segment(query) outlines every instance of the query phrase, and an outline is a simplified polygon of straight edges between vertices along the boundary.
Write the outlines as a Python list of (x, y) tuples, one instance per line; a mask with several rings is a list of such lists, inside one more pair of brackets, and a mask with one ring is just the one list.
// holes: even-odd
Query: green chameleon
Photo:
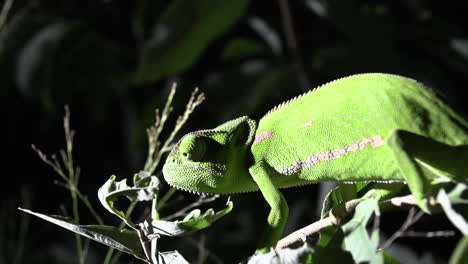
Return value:
[(431, 177), (435, 176), (457, 181), (465, 181), (468, 164), (468, 123), (422, 84), (412, 79), (390, 74), (370, 73), (353, 75), (333, 81), (281, 104), (271, 110), (257, 123), (247, 117), (241, 117), (227, 122), (213, 129), (196, 131), (185, 135), (175, 146), (169, 155), (163, 169), (164, 178), (170, 185), (183, 190), (199, 193), (229, 194), (260, 190), (271, 209), (267, 219), (268, 223), (257, 252), (264, 252), (275, 246), (281, 235), (288, 217), (288, 204), (278, 189), (326, 181), (350, 182), (369, 181), (382, 182), (405, 181), (421, 209), (429, 213), (428, 200), (431, 194)]

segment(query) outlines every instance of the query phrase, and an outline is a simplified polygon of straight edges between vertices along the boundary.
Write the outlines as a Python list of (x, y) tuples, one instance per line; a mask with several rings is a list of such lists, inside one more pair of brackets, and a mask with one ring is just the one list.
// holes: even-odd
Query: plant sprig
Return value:
[[(61, 181), (57, 181), (58, 185), (65, 187), (69, 191), (72, 201), (72, 214), (73, 222), (77, 224), (79, 223), (80, 217), (78, 207), (78, 200), (82, 201), (94, 217), (99, 224), (103, 224), (103, 220), (97, 212), (84, 194), (82, 194), (78, 188), (78, 184), (80, 172), (80, 168), (74, 165), (73, 156), (73, 141), (75, 133), (70, 127), (70, 111), (68, 106), (64, 106), (65, 112), (63, 124), (65, 134), (66, 150), (60, 150), (60, 160), (56, 154), (52, 154), (50, 158), (42, 151), (33, 144), (32, 148), (43, 162), (52, 168), (61, 179)], [(75, 240), (79, 259), (79, 263), (84, 263), (86, 258), (86, 252), (83, 247), (83, 242), (79, 234), (75, 234)]]
[(178, 117), (175, 126), (171, 133), (161, 146), (159, 139), (159, 137), (169, 116), (173, 109), (171, 106), (176, 90), (176, 84), (174, 83), (171, 88), (171, 90), (163, 110), (160, 115), (159, 108), (155, 110), (155, 123), (147, 129), (148, 141), (148, 155), (145, 163), (144, 170), (151, 174), (153, 174), (161, 159), (163, 154), (171, 149), (171, 144), (174, 138), (196, 108), (199, 105), (206, 99), (203, 93), (199, 93), (199, 89), (195, 88), (192, 93), (185, 110), (183, 114)]

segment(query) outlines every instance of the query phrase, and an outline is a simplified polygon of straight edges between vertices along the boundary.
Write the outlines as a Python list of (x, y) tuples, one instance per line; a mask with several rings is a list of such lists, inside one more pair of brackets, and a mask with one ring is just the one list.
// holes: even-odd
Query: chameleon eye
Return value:
[(203, 157), (205, 153), (206, 149), (206, 143), (204, 138), (194, 135), (187, 135), (181, 142), (179, 146), (180, 155), (181, 155), (185, 158), (192, 161), (199, 161), (204, 158)]

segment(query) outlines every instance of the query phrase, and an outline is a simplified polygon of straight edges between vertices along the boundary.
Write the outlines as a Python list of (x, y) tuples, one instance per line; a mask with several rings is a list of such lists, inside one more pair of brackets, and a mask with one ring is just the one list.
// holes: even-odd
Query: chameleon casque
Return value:
[(435, 176), (457, 181), (466, 181), (465, 173), (468, 166), (468, 123), (424, 85), (412, 79), (390, 74), (369, 73), (353, 75), (333, 81), (272, 108), (258, 123), (244, 116), (227, 122), (213, 129), (196, 131), (185, 135), (175, 146), (169, 155), (163, 169), (164, 178), (170, 185), (183, 190), (200, 193), (223, 194), (240, 193), (260, 190), (271, 209), (267, 219), (268, 223), (257, 252), (264, 252), (275, 246), (281, 235), (288, 216), (288, 204), (278, 189), (326, 181), (350, 182), (369, 181), (405, 181), (419, 206), (426, 212), (430, 211), (427, 202), (431, 192), (431, 179)]

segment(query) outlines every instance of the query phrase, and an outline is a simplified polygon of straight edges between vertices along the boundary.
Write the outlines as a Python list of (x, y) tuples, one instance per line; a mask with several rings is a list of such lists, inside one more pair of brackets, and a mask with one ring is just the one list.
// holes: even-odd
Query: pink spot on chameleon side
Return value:
[(313, 120), (312, 119), (308, 121), (301, 124), (302, 128), (303, 127), (311, 126), (313, 124)]
[(274, 133), (271, 131), (264, 130), (266, 131), (262, 131), (256, 135), (254, 140), (253, 145), (256, 145), (260, 143), (264, 140), (271, 139), (274, 137)]
[(341, 157), (349, 154), (353, 152), (357, 152), (363, 150), (368, 144), (372, 148), (376, 148), (381, 146), (385, 143), (384, 139), (380, 136), (373, 136), (375, 137), (365, 138), (353, 143), (351, 145), (329, 151), (325, 151), (317, 153), (311, 156), (304, 160), (299, 161), (288, 167), (279, 170), (279, 172), (284, 175), (290, 175), (298, 172), (303, 169), (312, 167), (322, 162), (328, 162)]

